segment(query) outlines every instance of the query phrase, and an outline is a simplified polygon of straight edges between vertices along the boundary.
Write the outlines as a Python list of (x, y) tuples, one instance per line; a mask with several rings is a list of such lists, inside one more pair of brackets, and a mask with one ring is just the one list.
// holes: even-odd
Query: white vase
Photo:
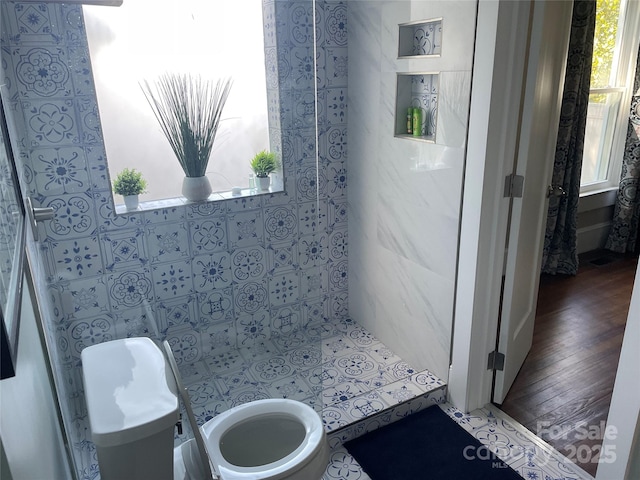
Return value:
[(139, 196), (137, 195), (126, 195), (128, 196), (123, 196), (127, 212), (128, 211), (135, 210), (138, 208), (139, 204)]
[(206, 200), (212, 192), (212, 188), (208, 179), (206, 176), (198, 177), (187, 177), (185, 176), (183, 180), (182, 189), (182, 195), (188, 200), (194, 202)]
[(268, 191), (270, 186), (270, 178), (271, 177), (268, 176), (264, 177), (257, 177), (258, 185), (260, 191)]

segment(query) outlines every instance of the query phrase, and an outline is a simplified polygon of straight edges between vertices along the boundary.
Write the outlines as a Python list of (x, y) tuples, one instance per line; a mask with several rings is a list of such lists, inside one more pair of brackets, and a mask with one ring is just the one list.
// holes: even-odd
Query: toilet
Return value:
[[(85, 348), (81, 354), (85, 393), (92, 437), (96, 448), (102, 480), (121, 480), (147, 478), (159, 480), (312, 480), (321, 478), (328, 464), (329, 448), (320, 416), (307, 404), (287, 399), (267, 399), (247, 403), (221, 413), (198, 429), (186, 390), (183, 386), (169, 343), (163, 342), (164, 353), (150, 338), (138, 337), (107, 342)], [(174, 449), (174, 428), (179, 419), (178, 394), (182, 400), (195, 437)]]

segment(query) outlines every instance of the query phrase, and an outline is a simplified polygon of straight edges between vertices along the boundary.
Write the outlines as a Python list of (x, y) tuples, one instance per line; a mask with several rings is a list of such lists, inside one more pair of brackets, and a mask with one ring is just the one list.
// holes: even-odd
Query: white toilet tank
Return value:
[(136, 479), (173, 480), (173, 461), (174, 427), (179, 417), (178, 397), (174, 380), (161, 351), (149, 338), (141, 337), (111, 341), (85, 348), (81, 354), (85, 394), (93, 441), (97, 449), (101, 480), (132, 480)]

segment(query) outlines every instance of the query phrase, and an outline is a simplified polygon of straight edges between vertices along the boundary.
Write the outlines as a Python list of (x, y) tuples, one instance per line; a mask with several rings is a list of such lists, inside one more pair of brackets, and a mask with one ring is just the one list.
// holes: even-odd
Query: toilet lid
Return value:
[(200, 456), (200, 464), (198, 469), (204, 476), (205, 480), (219, 480), (211, 463), (200, 430), (198, 426), (192, 409), (188, 392), (182, 381), (181, 376), (169, 343), (165, 340), (163, 344), (166, 356), (173, 374), (181, 397), (186, 410), (188, 419), (195, 438), (194, 437)]
[(151, 339), (144, 337), (115, 340), (87, 347), (81, 352), (83, 377), (92, 438), (96, 445), (105, 447), (120, 445), (145, 438), (173, 426), (178, 419), (178, 402), (173, 382), (162, 353)]

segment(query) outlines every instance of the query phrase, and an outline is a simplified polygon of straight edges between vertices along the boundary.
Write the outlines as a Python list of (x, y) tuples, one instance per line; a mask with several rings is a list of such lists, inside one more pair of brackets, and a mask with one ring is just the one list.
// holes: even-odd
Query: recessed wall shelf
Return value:
[[(439, 72), (420, 72), (418, 73), (398, 73), (395, 112), (395, 129), (394, 136), (399, 138), (423, 141), (434, 143), (436, 134), (439, 81)], [(419, 109), (420, 123), (420, 131), (414, 135), (413, 123), (408, 117), (410, 109)], [(407, 129), (411, 122), (411, 134)], [(413, 120), (413, 114), (410, 119)]]
[(436, 18), (427, 20), (405, 23), (399, 25), (399, 41), (398, 58), (437, 57), (441, 56), (442, 36), (442, 18)]

